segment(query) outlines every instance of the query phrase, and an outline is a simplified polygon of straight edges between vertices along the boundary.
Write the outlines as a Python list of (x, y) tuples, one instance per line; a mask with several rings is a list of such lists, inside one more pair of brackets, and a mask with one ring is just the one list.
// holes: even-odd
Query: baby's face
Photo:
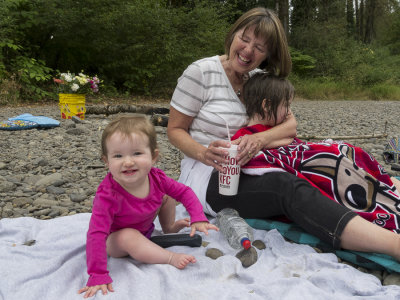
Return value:
[(107, 153), (105, 160), (110, 172), (115, 180), (128, 191), (131, 192), (141, 187), (146, 182), (148, 174), (156, 161), (157, 156), (153, 156), (150, 149), (148, 137), (143, 134), (132, 133), (129, 137), (124, 136), (118, 131), (110, 136), (106, 141)]

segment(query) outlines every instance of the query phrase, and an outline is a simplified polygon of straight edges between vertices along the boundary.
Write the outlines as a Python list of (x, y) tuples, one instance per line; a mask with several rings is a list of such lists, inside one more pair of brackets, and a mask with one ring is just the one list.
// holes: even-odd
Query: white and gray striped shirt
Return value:
[(244, 106), (234, 91), (222, 66), (219, 56), (213, 56), (215, 57), (205, 58), (192, 63), (178, 80), (178, 84), (172, 97), (171, 104), (175, 109), (188, 116), (195, 117), (190, 127), (189, 132), (193, 139), (205, 146), (215, 140), (228, 139), (225, 121), (227, 122), (229, 127), (231, 136), (239, 129), (247, 124), (248, 120)]
[[(228, 136), (225, 122), (227, 122), (231, 136), (239, 129), (247, 124), (248, 120), (245, 108), (234, 91), (221, 63), (219, 56), (201, 59), (193, 63), (187, 68), (179, 79), (171, 101), (171, 106), (183, 114), (194, 117), (194, 119), (189, 129), (189, 133), (194, 140), (207, 147), (213, 140), (228, 140)], [(215, 214), (206, 202), (205, 197), (208, 184), (213, 168), (193, 159), (189, 158), (185, 156), (181, 164), (181, 173), (179, 181), (191, 187), (198, 197), (203, 205), (204, 211), (209, 214), (215, 216)]]

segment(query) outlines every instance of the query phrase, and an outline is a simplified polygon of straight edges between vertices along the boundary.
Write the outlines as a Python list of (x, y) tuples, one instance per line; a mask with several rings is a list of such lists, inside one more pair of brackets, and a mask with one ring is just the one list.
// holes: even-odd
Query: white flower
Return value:
[(75, 79), (78, 80), (80, 85), (84, 85), (88, 82), (87, 78), (83, 75), (84, 76), (76, 76)]
[(79, 89), (79, 85), (75, 83), (73, 85), (72, 83), (71, 89), (74, 93), (75, 92)]
[(71, 74), (69, 73), (62, 73), (61, 76), (62, 79), (67, 82), (71, 82), (73, 79)]

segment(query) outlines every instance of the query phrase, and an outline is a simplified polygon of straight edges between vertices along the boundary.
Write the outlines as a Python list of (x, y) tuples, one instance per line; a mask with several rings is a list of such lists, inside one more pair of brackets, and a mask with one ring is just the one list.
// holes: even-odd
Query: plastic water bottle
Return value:
[(231, 208), (226, 208), (217, 213), (217, 225), (224, 236), (228, 241), (231, 247), (235, 249), (241, 249), (242, 247), (246, 250), (250, 248), (253, 240), (253, 229), (248, 225), (244, 219), (240, 217), (237, 211)]

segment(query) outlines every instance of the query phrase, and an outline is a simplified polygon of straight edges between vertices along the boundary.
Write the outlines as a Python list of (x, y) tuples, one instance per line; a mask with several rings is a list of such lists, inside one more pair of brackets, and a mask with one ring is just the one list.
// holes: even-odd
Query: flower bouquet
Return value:
[(100, 79), (96, 76), (92, 77), (86, 75), (82, 72), (77, 75), (73, 73), (68, 72), (66, 73), (61, 73), (59, 77), (54, 79), (54, 81), (57, 85), (58, 92), (66, 94), (78, 94), (97, 93), (99, 90)]
[(85, 98), (86, 94), (91, 93), (97, 93), (99, 90), (100, 79), (96, 76), (90, 77), (82, 72), (77, 75), (68, 72), (66, 73), (61, 73), (59, 77), (54, 79), (54, 81), (57, 85), (57, 87), (59, 94), (59, 105), (61, 113), (61, 117), (64, 119), (70, 119), (74, 116), (84, 119), (86, 110), (85, 105)]

